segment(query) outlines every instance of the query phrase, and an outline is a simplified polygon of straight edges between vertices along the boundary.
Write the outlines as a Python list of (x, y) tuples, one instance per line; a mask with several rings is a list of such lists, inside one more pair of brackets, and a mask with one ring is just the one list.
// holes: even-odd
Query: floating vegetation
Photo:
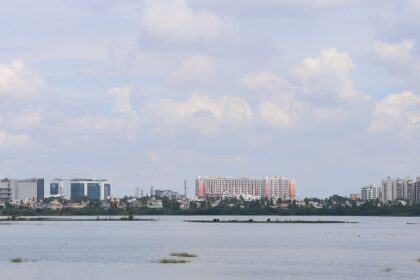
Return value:
[(186, 257), (188, 258), (197, 257), (197, 255), (186, 252), (173, 252), (169, 255), (171, 256), (178, 257)]
[(53, 221), (58, 222), (56, 221), (65, 222), (82, 222), (87, 221), (85, 222), (107, 221), (157, 221), (157, 219), (149, 218), (136, 218), (128, 216), (119, 218), (107, 217), (101, 217), (97, 216), (96, 218), (84, 217), (75, 217), (77, 218), (69, 217), (21, 217), (15, 218), (13, 219), (9, 217), (5, 219), (0, 219), (0, 225), (5, 224), (9, 224), (13, 222), (22, 222), (29, 221), (27, 222), (36, 221)]
[(383, 270), (385, 272), (391, 272), (392, 270), (392, 269), (388, 267)]
[(195, 254), (190, 253), (186, 252), (171, 252), (170, 255), (172, 257), (177, 257), (175, 258), (164, 258), (157, 261), (151, 261), (155, 263), (168, 264), (183, 264), (188, 263), (191, 261), (183, 258), (193, 258), (198, 256)]
[(184, 264), (189, 262), (188, 260), (182, 259), (165, 258), (161, 259), (158, 262), (162, 264)]
[(419, 259), (418, 257), (417, 262), (420, 263), (420, 258)]
[(19, 257), (15, 257), (15, 258), (10, 259), (10, 262), (15, 263), (22, 263), (24, 260), (23, 259)]
[(270, 219), (268, 219), (264, 221), (256, 221), (252, 219), (244, 220), (224, 220), (215, 219), (211, 220), (185, 220), (185, 222), (202, 223), (252, 223), (259, 224), (264, 223), (264, 224), (268, 223), (277, 224), (291, 223), (294, 224), (326, 224), (345, 223), (359, 223), (357, 222), (352, 222), (336, 220), (282, 220), (277, 220), (273, 221)]

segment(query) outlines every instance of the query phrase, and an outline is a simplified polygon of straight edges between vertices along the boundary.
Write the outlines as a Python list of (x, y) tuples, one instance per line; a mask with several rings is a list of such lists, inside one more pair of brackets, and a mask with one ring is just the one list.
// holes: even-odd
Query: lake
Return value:
[[(342, 220), (359, 223), (333, 224), (241, 224), (187, 223), (182, 220), (195, 219), (211, 219), (215, 217), (156, 216), (142, 218), (154, 218), (158, 221), (60, 221), (0, 222), (0, 279), (22, 280), (35, 279), (87, 280), (96, 279), (248, 279), (420, 279), (420, 217), (282, 217), (270, 216), (271, 220), (279, 219), (322, 220)], [(157, 261), (176, 251), (184, 251), (199, 255), (185, 264), (162, 264)], [(243, 219), (266, 220), (263, 216), (223, 217), (218, 219)], [(28, 261), (20, 263), (10, 263), (12, 257), (20, 257)]]

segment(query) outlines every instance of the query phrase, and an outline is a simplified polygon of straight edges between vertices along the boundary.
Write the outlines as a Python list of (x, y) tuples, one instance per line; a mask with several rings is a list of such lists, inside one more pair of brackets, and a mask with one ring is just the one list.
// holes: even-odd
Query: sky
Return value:
[(133, 195), (136, 187), (148, 191), (151, 186), (182, 191), (184, 178), (188, 183), (188, 195), (194, 195), (195, 176), (283, 176), (296, 179), (299, 197), (311, 196), (326, 197), (335, 194), (346, 195), (359, 192), (362, 185), (377, 183), (384, 177), (420, 176), (420, 1), (354, 0), (199, 0), (142, 1), (90, 0), (44, 1), (0, 0), (0, 177), (16, 178), (43, 177), (47, 179), (81, 177), (108, 178), (114, 195)]

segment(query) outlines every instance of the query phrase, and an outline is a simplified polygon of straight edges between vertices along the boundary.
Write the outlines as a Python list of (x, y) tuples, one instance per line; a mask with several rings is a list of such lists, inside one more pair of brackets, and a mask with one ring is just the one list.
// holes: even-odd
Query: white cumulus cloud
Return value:
[(292, 94), (277, 94), (268, 99), (264, 100), (259, 104), (257, 109), (259, 118), (265, 123), (271, 126), (280, 127), (291, 127), (295, 125), (298, 125), (297, 122), (301, 114), (304, 110), (305, 104), (296, 100)]
[(406, 136), (414, 129), (420, 129), (420, 97), (413, 92), (409, 91), (404, 91), (402, 92), (388, 95), (382, 100), (377, 103), (373, 118), (371, 124), (371, 129), (374, 131), (379, 131), (394, 130), (394, 132), (400, 132)]
[(42, 121), (42, 115), (40, 111), (29, 111), (27, 112), (15, 113), (7, 116), (5, 119), (5, 123), (8, 125), (13, 127), (24, 128), (34, 127), (40, 125)]
[(142, 19), (142, 22), (146, 30), (153, 35), (162, 39), (172, 41), (189, 41), (218, 38), (223, 30), (223, 22), (221, 18), (207, 11), (196, 11), (189, 7), (185, 0), (155, 0), (153, 1), (148, 1), (145, 7)]
[(0, 129), (0, 150), (1, 148), (12, 147), (25, 147), (29, 144), (30, 140), (29, 136), (24, 134), (16, 134), (10, 133), (4, 130)]
[(338, 51), (334, 48), (328, 48), (321, 51), (319, 56), (314, 58), (310, 57), (305, 58), (302, 64), (293, 68), (290, 73), (297, 79), (299, 87), (299, 93), (303, 96), (317, 102), (332, 103), (346, 102), (358, 100), (364, 98), (356, 88), (352, 80), (349, 75), (350, 70), (354, 69), (354, 65), (351, 58), (348, 54)]
[(182, 61), (178, 67), (175, 72), (173, 72), (171, 76), (171, 80), (177, 82), (190, 82), (197, 83), (207, 82), (213, 79), (215, 75), (216, 70), (212, 59), (204, 55), (198, 54), (189, 57)]
[(291, 84), (280, 76), (268, 71), (261, 71), (263, 72), (258, 72), (246, 75), (241, 78), (240, 83), (243, 87), (249, 90), (256, 91), (266, 91), (270, 92), (277, 91), (283, 91), (288, 92), (294, 89)]
[(169, 98), (162, 99), (156, 102), (149, 104), (146, 109), (147, 113), (147, 118), (152, 121), (156, 120), (168, 126), (174, 127), (189, 126), (197, 130), (201, 133), (210, 135), (218, 132), (222, 125), (232, 125), (239, 126), (248, 124), (253, 119), (253, 113), (248, 103), (242, 98), (234, 96), (219, 96), (213, 97), (198, 93), (192, 93), (185, 101), (175, 101)]
[(108, 91), (109, 95), (113, 96), (115, 100), (114, 101), (113, 111), (117, 113), (129, 113), (133, 112), (133, 111), (131, 107), (130, 98), (132, 91), (132, 87), (126, 86), (122, 86), (120, 87), (116, 87), (112, 88)]
[(411, 61), (412, 55), (412, 50), (415, 44), (414, 40), (407, 39), (399, 42), (386, 42), (378, 40), (375, 40), (373, 46), (374, 52), (378, 59), (385, 62), (390, 63), (403, 64)]
[(27, 98), (31, 98), (39, 96), (40, 92), (47, 87), (45, 81), (38, 75), (34, 73), (26, 67), (25, 63), (21, 60), (16, 59), (9, 64), (0, 64), (0, 97)]
[(110, 116), (90, 114), (84, 114), (86, 115), (70, 118), (69, 118), (65, 124), (68, 127), (72, 129), (82, 130), (86, 131), (91, 130), (97, 130), (95, 131), (104, 130), (127, 131), (127, 132), (134, 131), (138, 128), (139, 124), (139, 120), (137, 114), (130, 114), (115, 116)]

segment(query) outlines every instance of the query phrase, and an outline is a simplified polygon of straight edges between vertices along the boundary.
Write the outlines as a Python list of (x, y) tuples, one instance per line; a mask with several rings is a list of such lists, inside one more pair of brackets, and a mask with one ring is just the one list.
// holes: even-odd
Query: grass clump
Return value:
[(384, 272), (391, 272), (392, 270), (392, 269), (388, 267), (384, 269)]
[(22, 263), (24, 260), (23, 259), (19, 257), (15, 257), (15, 258), (10, 259), (10, 262), (15, 263)]
[(184, 264), (190, 262), (184, 259), (174, 259), (168, 258), (164, 258), (159, 260), (159, 263), (164, 264)]
[(169, 255), (171, 256), (178, 257), (186, 257), (188, 258), (197, 257), (197, 255), (186, 252), (173, 252)]
[(417, 262), (420, 263), (420, 258), (419, 259), (418, 257)]

